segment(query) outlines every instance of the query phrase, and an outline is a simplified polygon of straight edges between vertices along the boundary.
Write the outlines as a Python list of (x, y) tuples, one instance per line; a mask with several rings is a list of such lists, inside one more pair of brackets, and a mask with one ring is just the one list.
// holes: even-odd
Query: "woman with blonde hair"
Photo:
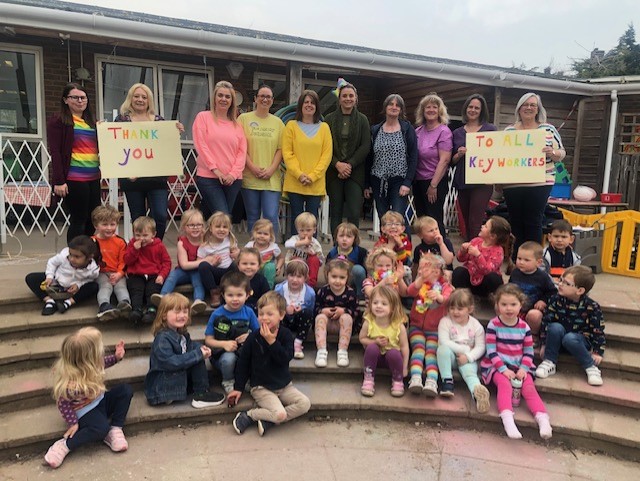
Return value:
[[(130, 212), (132, 221), (146, 214), (148, 206), (152, 217), (156, 223), (156, 236), (162, 240), (166, 229), (168, 199), (167, 176), (150, 176), (141, 178), (120, 178), (120, 186), (125, 195)], [(120, 113), (113, 121), (118, 122), (162, 121), (166, 119), (156, 113), (153, 93), (149, 87), (141, 83), (137, 83), (131, 86), (123, 103), (120, 108)], [(176, 122), (176, 126), (180, 132), (184, 132), (184, 127), (180, 122)]]
[(413, 184), (413, 190), (416, 213), (418, 217), (427, 215), (436, 219), (441, 233), (445, 236), (444, 213), (444, 204), (448, 189), (447, 175), (449, 163), (451, 159), (452, 139), (452, 134), (448, 126), (449, 118), (446, 107), (442, 99), (436, 93), (429, 93), (421, 99), (415, 113), (418, 156), (415, 180)]
[(220, 81), (215, 85), (211, 107), (210, 111), (203, 111), (197, 114), (192, 127), (194, 145), (198, 154), (197, 159), (196, 184), (202, 196), (204, 206), (203, 210), (205, 217), (218, 210), (230, 215), (242, 185), (243, 171), (246, 165), (247, 141), (241, 124), (237, 122), (237, 115), (236, 94), (232, 84), (226, 81)]

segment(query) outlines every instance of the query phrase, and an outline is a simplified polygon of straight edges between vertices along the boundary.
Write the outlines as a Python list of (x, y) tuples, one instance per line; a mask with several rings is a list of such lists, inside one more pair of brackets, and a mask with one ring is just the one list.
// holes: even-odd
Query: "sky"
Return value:
[(493, 0), (317, 0), (313, 2), (286, 0), (239, 0), (232, 2), (205, 0), (181, 0), (177, 2), (149, 0), (85, 0), (72, 2), (245, 28), (348, 44), (506, 67), (543, 68), (550, 66), (554, 72), (569, 71), (573, 60), (587, 58), (595, 47), (607, 51), (614, 47), (631, 22), (640, 33), (640, 0)]

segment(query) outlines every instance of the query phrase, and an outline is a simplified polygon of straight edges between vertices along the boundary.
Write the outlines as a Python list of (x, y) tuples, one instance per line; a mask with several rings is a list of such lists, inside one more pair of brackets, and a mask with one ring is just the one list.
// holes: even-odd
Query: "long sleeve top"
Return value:
[[(417, 141), (414, 126), (408, 121), (400, 119), (401, 130), (406, 150), (406, 156), (407, 168), (405, 177), (402, 184), (407, 187), (411, 187), (416, 173), (418, 152), (417, 147)], [(375, 156), (373, 148), (369, 152), (366, 163), (365, 176), (365, 187), (370, 188), (372, 184), (371, 174), (375, 161)], [(371, 142), (373, 147), (384, 123), (384, 121), (371, 127)]]
[(501, 373), (508, 369), (515, 371), (521, 368), (527, 373), (531, 371), (534, 366), (533, 359), (534, 352), (533, 347), (533, 339), (529, 327), (524, 320), (519, 319), (514, 326), (508, 326), (501, 321), (499, 317), (495, 317), (489, 323), (486, 330), (486, 354), (481, 363), (482, 378), (485, 384), (489, 384), (493, 375), (497, 372)]
[(288, 281), (285, 281), (275, 286), (275, 292), (276, 292), (284, 297), (287, 305), (292, 305), (295, 307), (301, 307), (302, 310), (306, 310), (312, 312), (315, 304), (315, 291), (309, 285), (304, 285), (302, 291), (296, 295), (292, 294), (288, 286)]
[(319, 289), (316, 295), (314, 313), (314, 317), (320, 314), (321, 310), (325, 308), (340, 307), (345, 309), (345, 313), (348, 314), (355, 319), (357, 312), (357, 297), (354, 289), (349, 286), (346, 286), (344, 292), (341, 294), (335, 294), (328, 284)]
[[(71, 426), (78, 423), (78, 419), (95, 407), (104, 396), (104, 391), (100, 393), (96, 397), (92, 398), (88, 397), (85, 393), (75, 390), (73, 386), (67, 386), (67, 395), (68, 399), (62, 397), (57, 400), (57, 405), (58, 409), (68, 426)], [(104, 357), (104, 361), (105, 369), (117, 364), (117, 359), (115, 355), (109, 355)]]
[[(292, 120), (286, 124), (283, 137), (282, 148), (283, 159), (287, 170), (285, 176), (283, 187), (283, 192), (288, 192), (309, 195), (322, 196), (326, 194), (326, 173), (332, 158), (332, 141), (330, 129), (326, 123), (322, 122), (317, 132), (313, 137), (309, 137), (298, 125), (298, 121)], [(306, 174), (312, 181), (311, 185), (305, 186), (298, 180), (302, 174)]]
[(425, 300), (419, 295), (422, 288), (418, 289), (413, 282), (407, 287), (407, 296), (414, 298), (409, 317), (411, 327), (416, 327), (425, 332), (437, 332), (440, 320), (447, 314), (447, 301), (453, 291), (453, 286), (442, 278), (429, 287), (429, 290), (435, 290), (441, 293), (444, 298), (444, 302), (442, 304), (432, 301), (427, 305)]
[(340, 254), (337, 247), (333, 247), (327, 255), (326, 258), (327, 262), (333, 259), (337, 258), (342, 255), (353, 265), (359, 265), (366, 269), (366, 259), (369, 253), (364, 247), (358, 246), (354, 246), (349, 254)]
[(527, 301), (523, 307), (525, 309), (531, 309), (535, 303), (541, 300), (547, 303), (552, 296), (557, 293), (557, 289), (553, 281), (548, 273), (542, 269), (537, 269), (532, 273), (525, 273), (516, 267), (511, 274), (509, 282), (516, 284), (524, 293), (527, 297)]
[(438, 328), (438, 341), (439, 345), (448, 346), (456, 355), (464, 354), (470, 362), (475, 362), (482, 358), (485, 352), (485, 333), (483, 328), (479, 321), (471, 315), (466, 324), (462, 325), (455, 322), (449, 317), (445, 316), (440, 321)]
[(577, 302), (571, 300), (558, 294), (551, 298), (544, 315), (540, 334), (540, 338), (543, 343), (546, 339), (548, 325), (555, 322), (562, 324), (566, 332), (581, 333), (589, 341), (592, 351), (600, 356), (604, 355), (606, 343), (604, 330), (605, 326), (603, 314), (599, 304), (584, 294)]
[(171, 271), (171, 259), (166, 248), (160, 239), (156, 237), (151, 244), (144, 246), (139, 249), (134, 248), (135, 238), (132, 238), (127, 246), (124, 257), (127, 268), (127, 273), (133, 275), (153, 275), (162, 276), (165, 280)]
[(100, 271), (99, 267), (93, 259), (89, 263), (85, 268), (76, 268), (71, 265), (68, 259), (69, 251), (67, 246), (62, 251), (49, 259), (47, 263), (45, 274), (46, 278), (53, 278), (61, 286), (67, 288), (74, 284), (80, 287), (87, 283), (96, 280)]
[(246, 162), (247, 143), (242, 125), (226, 119), (215, 119), (210, 111), (204, 111), (197, 114), (192, 127), (194, 145), (198, 153), (197, 162), (197, 175), (202, 177), (217, 178), (213, 170), (218, 169), (224, 174), (230, 174), (236, 179), (241, 179)]
[(485, 275), (494, 272), (501, 275), (501, 266), (504, 259), (504, 252), (502, 247), (498, 245), (487, 246), (483, 246), (483, 240), (479, 236), (470, 241), (470, 244), (477, 247), (481, 253), (478, 257), (470, 256), (467, 251), (461, 249), (457, 255), (458, 261), (464, 263), (464, 267), (469, 271), (471, 284), (475, 286), (479, 285), (482, 281)]
[(123, 238), (115, 235), (106, 239), (97, 238), (99, 237), (93, 235), (93, 239), (98, 243), (102, 260), (100, 268), (100, 272), (111, 273), (119, 273), (124, 275), (125, 267), (124, 256), (127, 244)]

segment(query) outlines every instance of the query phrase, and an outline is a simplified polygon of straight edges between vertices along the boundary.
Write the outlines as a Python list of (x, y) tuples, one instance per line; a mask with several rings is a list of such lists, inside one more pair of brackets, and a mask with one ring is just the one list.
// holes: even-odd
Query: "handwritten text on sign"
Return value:
[(147, 122), (103, 122), (97, 125), (100, 157), (100, 166), (103, 178), (119, 178), (182, 175), (182, 160), (179, 131), (176, 126), (176, 121), (149, 121)]
[(496, 184), (541, 183), (545, 182), (545, 155), (542, 151), (547, 133), (544, 129), (510, 131), (466, 133), (466, 139), (465, 172), (467, 184)]

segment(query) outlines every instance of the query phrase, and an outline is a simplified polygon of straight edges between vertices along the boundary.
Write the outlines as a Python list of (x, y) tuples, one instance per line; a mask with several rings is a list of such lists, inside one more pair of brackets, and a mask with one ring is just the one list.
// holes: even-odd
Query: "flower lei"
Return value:
[(432, 285), (428, 283), (424, 283), (418, 292), (416, 296), (416, 311), (421, 314), (422, 314), (428, 310), (434, 308), (434, 301), (427, 296), (427, 293), (431, 290), (433, 290), (440, 294), (442, 291), (442, 285), (437, 281)]
[(391, 276), (393, 283), (396, 284), (397, 282), (397, 278), (396, 280), (395, 273), (391, 270), (386, 271), (384, 270), (378, 270), (373, 272), (373, 279), (376, 285), (386, 278), (390, 276)]

